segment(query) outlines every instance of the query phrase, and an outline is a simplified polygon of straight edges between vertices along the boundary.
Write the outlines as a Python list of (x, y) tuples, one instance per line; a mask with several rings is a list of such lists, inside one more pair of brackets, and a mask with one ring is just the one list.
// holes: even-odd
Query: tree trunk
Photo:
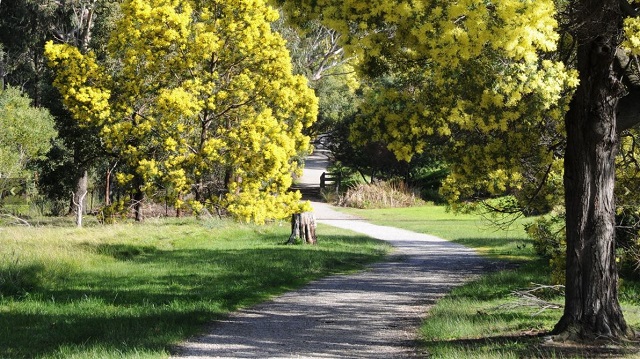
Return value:
[(303, 213), (297, 213), (292, 215), (291, 222), (291, 234), (286, 244), (295, 244), (296, 238), (300, 238), (303, 243), (312, 244), (317, 244), (316, 228), (315, 215), (311, 212), (305, 212)]
[(104, 194), (105, 198), (104, 202), (105, 206), (109, 206), (111, 203), (111, 180), (112, 172), (115, 167), (115, 163), (114, 166), (107, 169), (105, 177), (105, 192)]
[(138, 222), (142, 222), (144, 219), (143, 212), (143, 208), (144, 194), (142, 190), (138, 188), (135, 193), (133, 198), (134, 204), (134, 209), (135, 221)]
[[(620, 33), (615, 1), (599, 2), (587, 2), (584, 9), (588, 15), (597, 18), (590, 26), (598, 26), (598, 36), (578, 36), (579, 41), (577, 57), (580, 82), (565, 119), (567, 135), (567, 146), (564, 163), (565, 167), (564, 185), (565, 189), (567, 246), (566, 291), (564, 315), (553, 330), (561, 339), (584, 340), (599, 338), (621, 338), (630, 334), (619, 304), (617, 286), (618, 279), (615, 258), (615, 201), (614, 197), (615, 159), (618, 148), (618, 135), (616, 131), (616, 110), (619, 98), (623, 95), (622, 88), (615, 76), (613, 64)], [(602, 24), (615, 25), (602, 27)]]
[(135, 186), (132, 200), (133, 202), (134, 217), (136, 222), (141, 222), (144, 220), (143, 211), (143, 204), (145, 196), (144, 191), (143, 193), (142, 187), (144, 182), (140, 175), (136, 174), (134, 178), (134, 182)]
[(82, 169), (76, 183), (76, 188), (73, 194), (73, 211), (75, 212), (76, 222), (76, 227), (82, 227), (83, 217), (85, 209), (86, 197), (88, 190), (88, 172), (86, 169)]
[[(176, 218), (178, 218), (182, 217), (182, 204), (175, 206), (176, 212)], [(178, 199), (180, 200), (180, 203), (182, 203), (183, 196), (182, 195), (178, 195)]]

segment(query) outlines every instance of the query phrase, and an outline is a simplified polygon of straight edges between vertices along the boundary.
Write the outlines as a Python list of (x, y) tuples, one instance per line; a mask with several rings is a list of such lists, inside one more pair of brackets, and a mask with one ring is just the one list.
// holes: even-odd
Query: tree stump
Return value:
[(313, 212), (304, 212), (302, 213), (297, 213), (292, 215), (291, 222), (291, 234), (286, 244), (295, 244), (296, 238), (300, 238), (303, 243), (310, 244), (316, 244), (317, 240), (316, 233), (316, 224), (315, 217)]

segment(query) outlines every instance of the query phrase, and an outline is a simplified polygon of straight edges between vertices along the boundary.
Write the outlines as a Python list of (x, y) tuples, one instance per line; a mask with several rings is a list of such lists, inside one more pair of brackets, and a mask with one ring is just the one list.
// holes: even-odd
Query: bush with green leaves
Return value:
[(28, 162), (46, 153), (50, 146), (50, 140), (56, 135), (53, 118), (46, 109), (32, 106), (29, 98), (16, 88), (10, 87), (4, 90), (0, 89), (0, 178), (15, 177), (20, 177), (25, 169)]
[(564, 211), (554, 211), (548, 215), (539, 218), (529, 224), (525, 225), (526, 232), (533, 241), (533, 246), (536, 252), (543, 257), (548, 258), (551, 269), (551, 279), (554, 284), (563, 284), (565, 278), (566, 256), (566, 240), (564, 220)]
[[(525, 226), (528, 235), (533, 241), (533, 246), (538, 254), (548, 259), (551, 270), (552, 281), (556, 284), (564, 284), (566, 261), (566, 240), (564, 216), (564, 210), (552, 212), (545, 216), (540, 217), (531, 223)], [(626, 212), (620, 212), (616, 217), (617, 226), (616, 231), (616, 260), (621, 276), (630, 279), (640, 279), (640, 244), (639, 235), (635, 224), (640, 223), (640, 217), (632, 213)]]
[(57, 135), (54, 126), (54, 121), (48, 110), (32, 106), (29, 98), (16, 88), (9, 87), (5, 89), (0, 88), (0, 204), (2, 204), (4, 195), (15, 195), (17, 190), (16, 183), (22, 182), (28, 185), (33, 182), (23, 180), (31, 177), (27, 167), (30, 162), (44, 155), (50, 146), (50, 140)]

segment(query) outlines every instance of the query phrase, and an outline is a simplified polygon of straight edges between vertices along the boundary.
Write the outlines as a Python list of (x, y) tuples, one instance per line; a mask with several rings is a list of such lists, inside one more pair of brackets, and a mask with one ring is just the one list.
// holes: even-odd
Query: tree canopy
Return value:
[[(399, 159), (408, 161), (434, 143), (447, 148), (443, 152), (451, 166), (451, 173), (443, 188), (452, 203), (482, 191), (501, 196), (507, 189), (518, 189), (540, 181), (555, 160), (553, 151), (568, 103), (568, 94), (577, 84), (576, 74), (553, 56), (559, 36), (556, 30), (553, 1), (502, 1), (487, 3), (480, 1), (441, 2), (367, 2), (327, 2), (315, 9), (325, 21), (346, 34), (346, 48), (359, 57), (361, 74), (375, 76), (386, 73), (394, 73), (395, 81), (379, 81), (367, 91), (353, 138), (355, 142), (379, 141), (386, 143)], [(554, 165), (556, 170), (562, 167), (560, 163)], [(543, 138), (530, 134), (545, 134)]]
[(84, 54), (72, 46), (47, 43), (46, 54), (57, 74), (54, 84), (61, 92), (66, 106), (77, 120), (99, 125), (106, 147), (125, 162), (118, 175), (119, 182), (130, 186), (134, 193), (166, 198), (181, 207), (192, 191), (196, 195), (189, 203), (196, 211), (205, 206), (222, 207), (239, 218), (261, 222), (270, 218), (280, 218), (301, 209), (299, 193), (287, 192), (291, 184), (291, 174), (301, 168), (297, 157), (309, 149), (309, 138), (302, 133), (316, 118), (317, 102), (304, 77), (292, 75), (291, 62), (281, 37), (270, 29), (270, 23), (277, 19), (278, 13), (261, 1), (244, 1), (208, 2), (167, 0), (129, 0), (122, 4), (122, 17), (111, 34), (106, 59), (99, 61), (91, 52)]

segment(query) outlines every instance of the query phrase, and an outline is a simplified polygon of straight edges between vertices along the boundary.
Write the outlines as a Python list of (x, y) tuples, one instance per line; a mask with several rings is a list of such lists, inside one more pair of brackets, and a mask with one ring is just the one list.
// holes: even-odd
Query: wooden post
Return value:
[(315, 217), (313, 212), (304, 212), (302, 213), (297, 213), (292, 215), (291, 222), (291, 234), (286, 244), (295, 244), (296, 238), (300, 238), (303, 243), (310, 244), (316, 244), (317, 242)]
[(327, 186), (328, 183), (332, 183), (334, 187), (336, 192), (338, 194), (341, 183), (342, 176), (341, 172), (329, 173), (323, 172), (320, 177), (320, 188), (323, 189)]

